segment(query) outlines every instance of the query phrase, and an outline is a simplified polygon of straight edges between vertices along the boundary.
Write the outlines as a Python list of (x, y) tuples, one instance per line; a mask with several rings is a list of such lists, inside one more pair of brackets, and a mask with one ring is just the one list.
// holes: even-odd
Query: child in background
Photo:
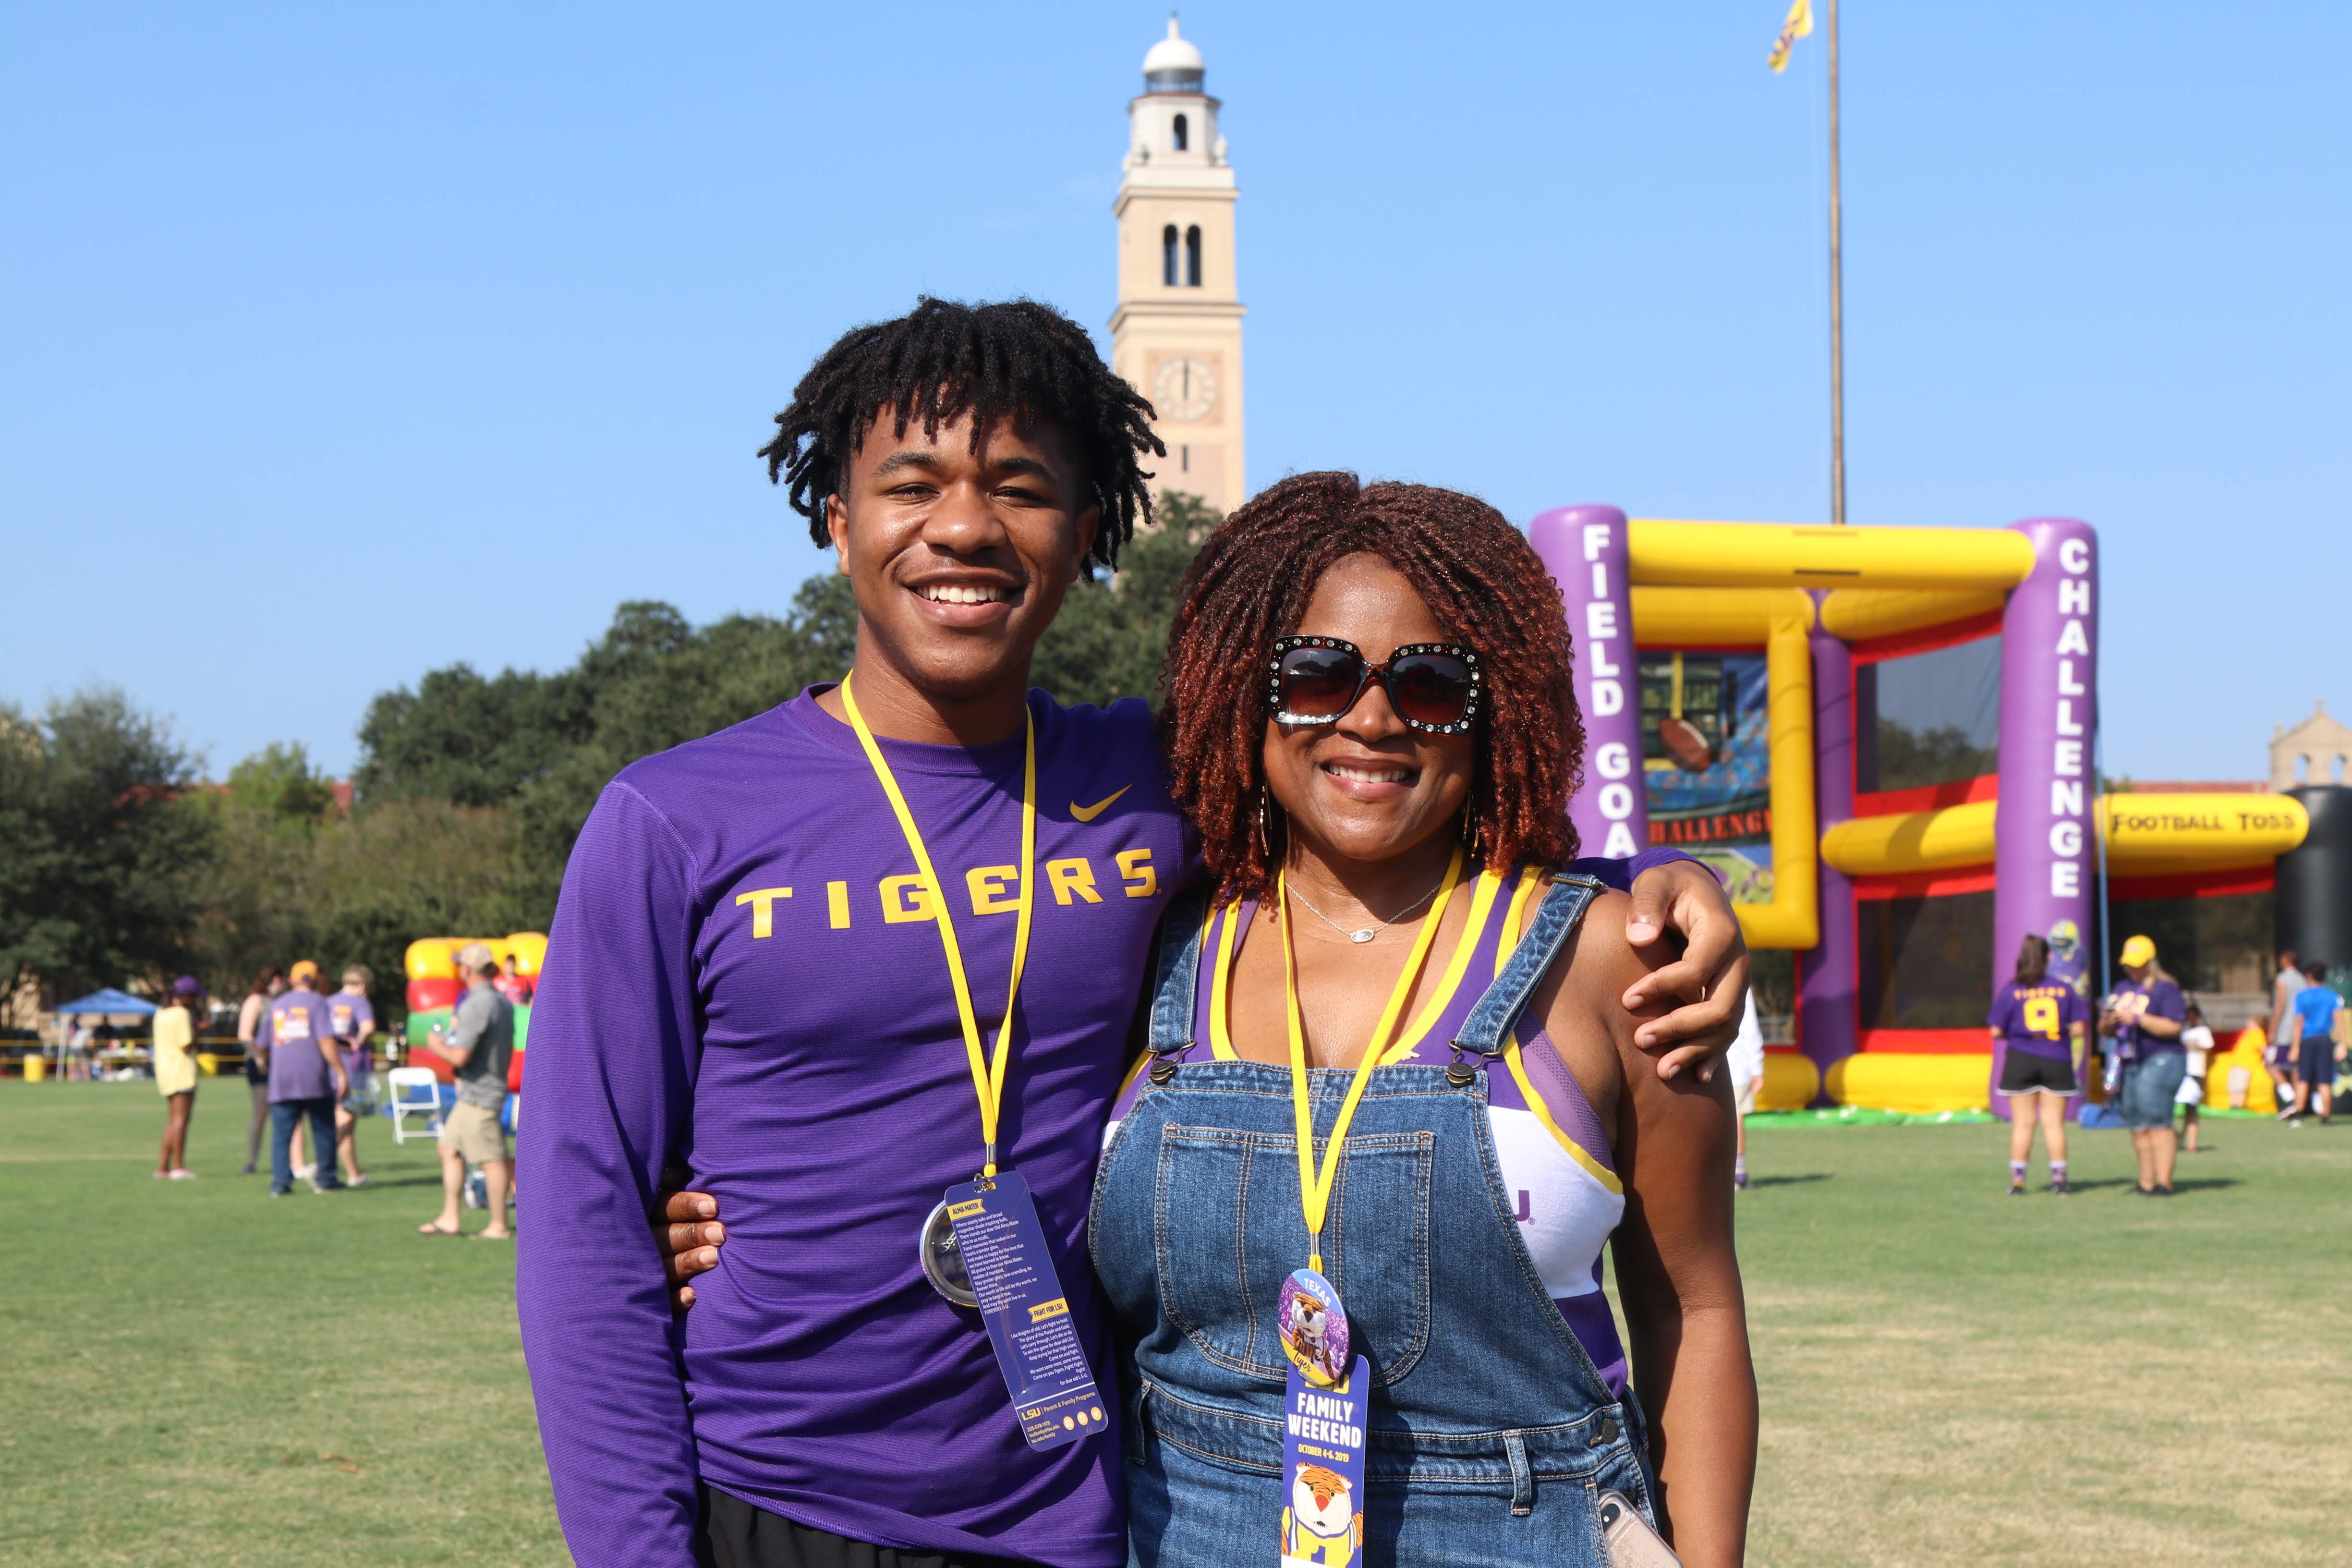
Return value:
[(2206, 1097), (2209, 1065), (2214, 1047), (2213, 1034), (2206, 1025), (2200, 1007), (2193, 1000), (2185, 1008), (2185, 1025), (2180, 1037), (2186, 1055), (2186, 1073), (2175, 1100), (2183, 1109), (2183, 1150), (2189, 1154), (2202, 1152), (2199, 1142), (2200, 1116), (2199, 1111)]
[(1752, 988), (1746, 999), (1742, 1021), (1727, 1055), (1727, 1065), (1735, 1090), (1738, 1135), (1734, 1183), (1736, 1188), (1746, 1189), (1750, 1185), (1745, 1161), (1745, 1118), (1755, 1110), (1763, 1082), (1765, 1056), (1759, 1016)]

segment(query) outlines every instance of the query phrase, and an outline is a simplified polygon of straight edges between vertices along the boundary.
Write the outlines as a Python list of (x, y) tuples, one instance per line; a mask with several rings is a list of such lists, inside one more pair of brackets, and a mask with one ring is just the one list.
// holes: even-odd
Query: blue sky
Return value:
[[(0, 698), (32, 706), (88, 681), (118, 682), (207, 752), (215, 774), (270, 740), (299, 740), (340, 773), (369, 697), (439, 664), (563, 666), (626, 596), (671, 599), (695, 618), (780, 607), (820, 561), (751, 455), (809, 358), (847, 325), (904, 310), (918, 292), (1047, 299), (1100, 331), (1113, 306), (1112, 196), (1142, 53), (1165, 26), (1160, 6), (1091, 3), (1024, 5), (81, 5), (13, 12), (0, 50), (0, 167), (13, 241), (0, 255), (0, 521), (14, 592), (0, 627)], [(2103, 531), (2107, 766), (2143, 777), (2257, 777), (2272, 723), (2352, 707), (2344, 624), (2352, 479), (2350, 7), (1848, 1), (1844, 37), (1850, 512), (1856, 522), (1979, 526), (2070, 513)], [(1467, 7), (1369, 4), (1186, 5), (1238, 169), (1253, 483), (1330, 465), (1475, 489), (1517, 517), (1584, 500), (1652, 515), (1811, 521), (1827, 516), (1822, 36), (1780, 78), (1763, 68), (1780, 0)]]

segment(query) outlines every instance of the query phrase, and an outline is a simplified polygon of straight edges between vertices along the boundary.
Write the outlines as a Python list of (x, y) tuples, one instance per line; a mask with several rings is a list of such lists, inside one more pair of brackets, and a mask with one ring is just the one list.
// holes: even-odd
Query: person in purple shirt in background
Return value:
[[(721, 732), (630, 765), (606, 787), (571, 858), (533, 1013), (532, 1129), (520, 1155), (536, 1198), (520, 1238), (518, 1302), (546, 1454), (566, 1541), (582, 1568), (1030, 1563), (1108, 1568), (1127, 1557), (1116, 1424), (1032, 1448), (979, 1318), (926, 1273), (943, 1193), (987, 1166), (1024, 1178), (1072, 1329), (1097, 1383), (1112, 1378), (1103, 1314), (1084, 1247), (1088, 1193), (1160, 913), (1200, 858), (1162, 774), (1152, 715), (1141, 701), (1067, 709), (1026, 685), (1032, 652), (1070, 585), (1149, 520), (1150, 406), (1104, 365), (1082, 328), (1042, 305), (923, 303), (908, 318), (849, 332), (803, 379), (765, 456), (853, 585), (860, 617), (852, 676)], [(1670, 1073), (1727, 1039), (1745, 986), (1746, 954), (1720, 887), (1694, 861), (1653, 853), (1627, 920), (1635, 944), (1685, 932), (1688, 952), (1640, 984), (1641, 995), (1703, 997), (1642, 1027)], [(983, 1149), (988, 1113), (982, 1043), (1008, 1042), (993, 1140)], [(691, 1313), (672, 1317), (669, 1280), (698, 1273)], [(667, 1166), (694, 1190), (663, 1202)], [(1626, 864), (1582, 862), (1623, 886)]]
[(2180, 1037), (2185, 1026), (2186, 1001), (2177, 983), (2158, 965), (2156, 945), (2146, 935), (2133, 935), (2125, 942), (2118, 956), (2128, 980), (2107, 996), (2099, 1025), (2100, 1034), (2114, 1037), (2121, 1071), (2116, 1104), (2131, 1133), (2138, 1165), (2138, 1194), (2171, 1197), (2178, 1149), (2172, 1106), (2186, 1072), (2186, 1058)]
[(262, 1016), (257, 1040), (268, 1056), (272, 1121), (272, 1196), (290, 1192), (295, 1174), (290, 1148), (297, 1125), (307, 1118), (317, 1164), (309, 1180), (313, 1192), (341, 1191), (330, 1152), (334, 1148), (333, 1106), (349, 1089), (345, 1069), (338, 1054), (331, 1011), (317, 992), (318, 966), (306, 961), (293, 968), (293, 987), (274, 1000)]
[(373, 974), (365, 965), (353, 964), (343, 971), (341, 988), (327, 999), (335, 1036), (342, 1053), (347, 1087), (336, 1104), (337, 1151), (346, 1184), (356, 1187), (368, 1184), (357, 1158), (355, 1131), (360, 1111), (357, 1102), (373, 1065), (368, 1042), (376, 1024), (368, 993)]
[(2012, 978), (1995, 994), (1987, 1022), (1992, 1037), (2004, 1045), (2000, 1079), (1995, 1091), (2011, 1100), (2009, 1194), (2023, 1196), (2036, 1120), (2042, 1130), (2052, 1194), (2062, 1196), (2070, 1194), (2064, 1108), (2067, 1098), (2080, 1092), (2078, 1068), (2090, 1015), (2087, 1004), (2069, 981), (2048, 978), (2049, 943), (2045, 937), (2031, 932), (2022, 939)]

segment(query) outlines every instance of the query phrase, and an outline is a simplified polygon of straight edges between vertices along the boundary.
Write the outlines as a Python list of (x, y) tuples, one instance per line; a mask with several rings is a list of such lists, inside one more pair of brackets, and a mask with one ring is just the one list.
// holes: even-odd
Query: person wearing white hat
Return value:
[(478, 1237), (501, 1240), (512, 1236), (506, 1218), (510, 1164), (500, 1117), (514, 1036), (514, 1008), (493, 986), (499, 971), (488, 946), (478, 942), (467, 944), (455, 956), (458, 976), (467, 986), (446, 1035), (436, 1028), (426, 1047), (452, 1066), (457, 1081), (457, 1102), (443, 1123), (439, 1142), (446, 1200), (440, 1215), (418, 1226), (420, 1235), (453, 1237), (460, 1234), (460, 1203), (469, 1163), (484, 1171), (489, 1222)]

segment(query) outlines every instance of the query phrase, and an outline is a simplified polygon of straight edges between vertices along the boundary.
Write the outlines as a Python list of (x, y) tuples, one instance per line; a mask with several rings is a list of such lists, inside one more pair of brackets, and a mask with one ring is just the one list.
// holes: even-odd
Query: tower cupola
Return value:
[(1146, 92), (1178, 92), (1198, 94), (1204, 91), (1204, 64), (1201, 53), (1193, 44), (1180, 36), (1177, 16), (1171, 12), (1166, 37), (1154, 45), (1146, 55), (1143, 64)]

